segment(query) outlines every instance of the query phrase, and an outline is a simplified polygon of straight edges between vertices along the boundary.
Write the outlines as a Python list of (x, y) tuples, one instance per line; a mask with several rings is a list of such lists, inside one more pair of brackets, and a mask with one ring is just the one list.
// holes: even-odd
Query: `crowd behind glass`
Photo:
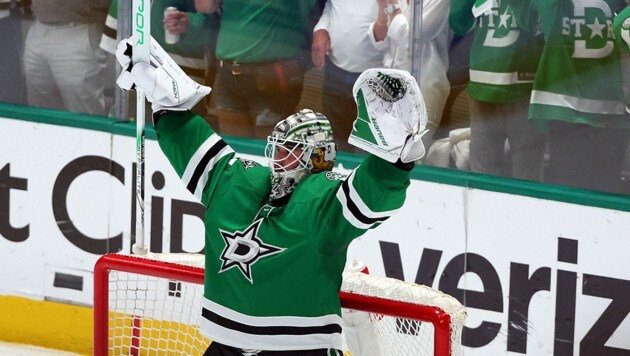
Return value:
[[(152, 0), (151, 35), (195, 81), (214, 87), (211, 96), (195, 108), (220, 134), (264, 139), (276, 122), (305, 106), (323, 113), (330, 119), (340, 151), (354, 152), (346, 141), (357, 113), (350, 89), (359, 74), (366, 69), (383, 67), (407, 70), (416, 75), (429, 113), (428, 133), (423, 137), (428, 154), (418, 163), (626, 195), (630, 195), (630, 115), (627, 109), (630, 98), (630, 8), (624, 0)], [(116, 0), (0, 0), (1, 68), (0, 102), (104, 116), (121, 121), (133, 119), (135, 110), (124, 105), (116, 85), (115, 49), (122, 30), (130, 26), (119, 26), (119, 19), (129, 19)]]

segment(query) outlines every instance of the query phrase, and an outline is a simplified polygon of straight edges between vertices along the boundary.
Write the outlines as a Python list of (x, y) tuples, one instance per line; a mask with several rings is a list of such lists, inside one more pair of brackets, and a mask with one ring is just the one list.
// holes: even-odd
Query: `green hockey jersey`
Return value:
[(236, 347), (271, 350), (342, 348), (340, 306), (338, 296), (348, 246), (353, 239), (383, 222), (403, 205), (410, 173), (374, 156), (370, 156), (347, 177), (333, 172), (325, 172), (309, 176), (299, 183), (286, 206), (273, 206), (268, 199), (271, 190), (269, 168), (250, 161), (236, 158), (233, 150), (197, 115), (191, 112), (168, 112), (155, 123), (159, 144), (186, 187), (206, 207), (205, 218), (205, 284), (201, 331), (212, 340)]
[[(525, 98), (530, 95), (539, 57), (542, 50), (542, 37), (522, 31), (517, 24), (513, 10), (506, 0), (484, 2), (484, 7), (479, 6), (475, 7), (475, 0), (451, 0), (451, 9), (449, 17), (450, 26), (456, 34), (463, 35), (473, 28), (474, 38), (470, 53), (470, 79), (467, 90), (470, 96), (480, 101), (498, 103), (511, 103)], [(493, 5), (476, 19), (473, 15), (473, 9), (489, 7), (489, 3)]]
[[(151, 4), (151, 34), (154, 38), (183, 70), (194, 80), (200, 83), (205, 83), (206, 70), (208, 66), (206, 56), (209, 50), (213, 56), (216, 44), (220, 19), (217, 13), (209, 15), (195, 12), (194, 0), (153, 0)], [(173, 6), (184, 12), (188, 12), (189, 20), (186, 33), (181, 35), (178, 43), (171, 45), (165, 43), (165, 33), (163, 21), (165, 8)], [(109, 53), (114, 54), (117, 46), (118, 14), (118, 0), (113, 0), (110, 6), (101, 40), (100, 47)]]
[(514, 0), (523, 2), (528, 10), (541, 18), (545, 40), (545, 45), (536, 76), (530, 104), (529, 117), (532, 122), (543, 131), (547, 129), (549, 120), (556, 120), (586, 124), (598, 127), (621, 128), (630, 127), (630, 121), (625, 113), (618, 48), (614, 45), (613, 26), (614, 14), (626, 3), (622, 0), (595, 0), (591, 1), (573, 0)]

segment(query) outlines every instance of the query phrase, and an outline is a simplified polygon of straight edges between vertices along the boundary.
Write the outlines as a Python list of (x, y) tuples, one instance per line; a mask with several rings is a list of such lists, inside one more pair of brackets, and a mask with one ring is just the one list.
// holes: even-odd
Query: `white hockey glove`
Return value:
[(211, 92), (211, 88), (197, 83), (188, 77), (183, 71), (152, 37), (150, 43), (150, 63), (132, 63), (133, 44), (129, 39), (122, 40), (117, 46), (116, 57), (123, 69), (117, 81), (118, 86), (125, 90), (131, 90), (136, 85), (144, 90), (147, 99), (152, 105), (153, 112), (163, 109), (177, 111), (183, 111), (188, 110), (195, 106), (203, 97)]
[(354, 84), (353, 93), (357, 107), (357, 118), (354, 123), (348, 142), (357, 147), (394, 164), (399, 159), (404, 163), (412, 162), (423, 157), (425, 153), (425, 149), (421, 139), (422, 135), (426, 133), (427, 115), (424, 100), (414, 77), (406, 71), (390, 69), (369, 69), (362, 73)]

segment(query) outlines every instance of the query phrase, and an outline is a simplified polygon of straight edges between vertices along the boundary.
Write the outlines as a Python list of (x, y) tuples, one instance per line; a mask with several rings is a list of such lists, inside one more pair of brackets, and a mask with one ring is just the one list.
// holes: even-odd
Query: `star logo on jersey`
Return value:
[(496, 6), (485, 12), (478, 25), (480, 28), (486, 26), (487, 30), (483, 45), (487, 47), (502, 48), (511, 46), (518, 41), (521, 32), (516, 23), (512, 9), (508, 6), (505, 7), (503, 12), (500, 11), (500, 5), (497, 1)]
[(596, 36), (601, 37), (599, 38), (604, 38), (604, 35), (603, 30), (608, 26), (605, 24), (601, 24), (597, 16), (592, 24), (586, 24), (586, 26), (590, 28), (591, 32), (590, 39), (592, 39)]
[(512, 14), (508, 12), (508, 9), (506, 9), (504, 13), (499, 15), (500, 19), (500, 22), (498, 28), (502, 28), (509, 29), (507, 28), (511, 25), (508, 25), (508, 21), (512, 16)]
[(243, 274), (249, 282), (253, 284), (252, 271), (252, 266), (262, 258), (282, 252), (286, 248), (281, 248), (264, 243), (257, 235), (259, 227), (263, 220), (259, 219), (253, 223), (243, 231), (236, 231), (232, 233), (219, 229), (220, 233), (226, 244), (226, 246), (221, 255), (222, 264), (219, 273), (223, 272), (232, 268), (238, 268)]
[(612, 53), (614, 48), (613, 37), (613, 24), (612, 20), (614, 14), (609, 5), (603, 0), (590, 1), (584, 0), (572, 0), (574, 7), (572, 16), (568, 14), (562, 18), (562, 35), (573, 41), (574, 45), (572, 58), (579, 58), (596, 59), (608, 57)]

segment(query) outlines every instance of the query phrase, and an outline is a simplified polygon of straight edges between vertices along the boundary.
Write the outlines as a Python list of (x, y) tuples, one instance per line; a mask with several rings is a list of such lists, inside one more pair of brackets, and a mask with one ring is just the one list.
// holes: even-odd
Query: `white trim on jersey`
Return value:
[(108, 14), (106, 18), (105, 25), (105, 26), (109, 27), (115, 31), (117, 30), (117, 24), (118, 22), (117, 18), (114, 17)]
[(218, 142), (222, 139), (218, 134), (214, 133), (201, 145), (199, 147), (190, 159), (183, 174), (181, 179), (187, 186), (195, 170), (208, 150)]
[(246, 315), (227, 308), (204, 298), (202, 304), (201, 333), (211, 339), (224, 344), (239, 348), (270, 350), (290, 350), (323, 349), (331, 348), (336, 349), (342, 349), (341, 325), (342, 321), (341, 317), (336, 314), (314, 317), (284, 316), (273, 316), (263, 317)]
[(202, 194), (209, 177), (209, 173), (214, 167), (217, 162), (224, 157), (235, 152), (230, 147), (226, 145), (219, 135), (214, 133), (200, 146), (190, 159), (181, 178), (188, 190), (201, 200)]
[(195, 197), (201, 201), (202, 197), (203, 191), (208, 181), (209, 177), (209, 172), (214, 169), (214, 165), (221, 159), (226, 156), (235, 152), (228, 146), (226, 146), (218, 152), (216, 156), (209, 162), (199, 180), (199, 182), (196, 186), (194, 193), (193, 193)]
[(496, 85), (510, 85), (524, 83), (533, 83), (533, 80), (518, 80), (518, 72), (502, 73), (474, 70), (470, 69), (469, 72), (470, 77), (470, 81), (480, 83)]
[(361, 229), (368, 229), (385, 220), (401, 209), (378, 212), (371, 210), (363, 200), (353, 186), (354, 175), (353, 171), (341, 185), (337, 192), (336, 196), (342, 206), (343, 217), (355, 227)]
[[(101, 41), (99, 47), (108, 53), (115, 54), (117, 46), (117, 39), (111, 37), (106, 34), (105, 30), (101, 37)], [(105, 23), (105, 27), (110, 29), (112, 31), (117, 31), (117, 26), (118, 20), (114, 17), (108, 14)]]
[(571, 96), (544, 91), (534, 90), (531, 95), (531, 104), (538, 104), (564, 107), (581, 112), (597, 114), (612, 114), (623, 115), (625, 112), (625, 105), (622, 101), (604, 100), (596, 100)]

